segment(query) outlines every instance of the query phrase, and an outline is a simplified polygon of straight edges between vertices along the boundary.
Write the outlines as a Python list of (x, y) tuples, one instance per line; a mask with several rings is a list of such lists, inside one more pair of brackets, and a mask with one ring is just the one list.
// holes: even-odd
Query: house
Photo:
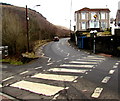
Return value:
[(86, 31), (92, 29), (94, 29), (105, 30), (105, 29), (110, 27), (110, 10), (106, 8), (99, 8), (95, 9), (97, 8), (94, 9), (85, 7), (86, 8), (83, 8), (77, 11), (75, 11), (75, 21), (76, 23), (75, 28), (76, 30), (74, 31)]
[(116, 25), (120, 26), (120, 1), (118, 4), (118, 8), (116, 16)]

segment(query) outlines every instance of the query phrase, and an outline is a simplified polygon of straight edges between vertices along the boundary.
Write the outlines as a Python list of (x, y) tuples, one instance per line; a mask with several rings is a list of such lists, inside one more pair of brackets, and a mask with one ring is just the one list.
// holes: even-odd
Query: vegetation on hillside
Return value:
[[(9, 4), (2, 3), (1, 7), (2, 5), (2, 45), (5, 46), (9, 46), (9, 55), (13, 56), (19, 56), (27, 51), (27, 47), (26, 28), (26, 9), (21, 7), (17, 7)], [(57, 26), (57, 27), (48, 21), (47, 20), (43, 15), (33, 10), (29, 9), (28, 10), (28, 14), (29, 18), (28, 25), (29, 31), (29, 35), (30, 51), (33, 51), (34, 49), (35, 42), (39, 40), (52, 40), (54, 36), (58, 35), (58, 36), (62, 37), (64, 36), (68, 36), (69, 34), (69, 30), (65, 29), (62, 28)]]

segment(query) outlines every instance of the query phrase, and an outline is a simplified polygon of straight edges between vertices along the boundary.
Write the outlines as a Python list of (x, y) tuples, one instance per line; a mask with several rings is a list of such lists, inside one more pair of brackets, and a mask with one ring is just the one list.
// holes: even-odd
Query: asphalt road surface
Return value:
[(4, 94), (6, 94), (12, 97), (17, 100), (24, 101), (22, 100), (27, 101), (34, 100), (43, 101), (44, 99), (50, 101), (60, 100), (71, 101), (83, 101), (87, 99), (93, 100), (96, 101), (101, 99), (107, 101), (111, 101), (115, 100), (116, 101), (120, 100), (119, 95), (120, 95), (119, 82), (120, 81), (119, 77), (120, 73), (118, 69), (120, 68), (120, 58), (116, 57), (107, 57), (88, 53), (88, 52), (81, 50), (71, 46), (68, 42), (69, 38), (64, 38), (57, 42), (51, 42), (44, 46), (39, 49), (38, 48), (37, 54), (42, 56), (40, 58), (33, 61), (27, 64), (19, 66), (15, 66), (7, 64), (4, 64), (0, 66), (1, 71), (0, 72), (2, 76), (2, 78), (0, 82), (0, 92)]

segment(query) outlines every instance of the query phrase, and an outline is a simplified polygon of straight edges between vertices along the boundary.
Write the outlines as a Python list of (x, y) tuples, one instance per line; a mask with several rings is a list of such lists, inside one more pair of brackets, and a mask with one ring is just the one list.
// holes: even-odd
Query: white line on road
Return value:
[(9, 77), (1, 81), (3, 82), (11, 79), (15, 77), (14, 76), (10, 76), (12, 77)]
[(51, 58), (49, 58), (48, 61), (49, 63), (51, 60)]
[(2, 84), (0, 84), (0, 88), (2, 88)]
[(103, 90), (103, 88), (99, 88), (99, 87), (95, 89), (94, 92), (91, 97), (96, 98), (98, 98)]
[(48, 71), (59, 72), (64, 72), (77, 73), (84, 73), (90, 70), (83, 69), (79, 70), (81, 69), (71, 69), (59, 68), (51, 68), (53, 69), (49, 69)]
[(31, 77), (35, 78), (39, 78), (43, 79), (52, 80), (63, 81), (67, 81), (71, 82), (78, 78), (78, 76), (75, 76), (63, 75), (49, 74), (44, 74), (41, 73), (37, 74)]
[(64, 60), (67, 60), (69, 58), (64, 58)]
[(69, 56), (71, 54), (69, 53), (66, 55)]
[(113, 68), (118, 68), (118, 66), (113, 66)]
[(25, 71), (21, 73), (19, 74), (22, 75), (28, 73), (30, 71)]
[(70, 61), (69, 63), (82, 64), (99, 64), (96, 62), (86, 62), (74, 61)]
[(64, 65), (60, 65), (60, 67), (78, 67), (89, 68), (93, 68), (94, 65), (78, 65), (66, 64), (62, 64)]
[(102, 83), (107, 83), (111, 77), (106, 76), (102, 81)]
[(115, 71), (116, 70), (111, 70), (110, 69), (109, 74), (113, 74)]
[(57, 60), (59, 61), (55, 61), (57, 62), (61, 62), (63, 60)]
[(39, 69), (43, 67), (41, 65), (40, 67), (36, 67), (35, 69)]
[(115, 65), (119, 65), (119, 63), (115, 63)]
[(52, 62), (47, 64), (48, 66), (54, 64)]
[(26, 90), (37, 94), (42, 94), (43, 95), (50, 96), (54, 95), (60, 91), (66, 89), (63, 87), (59, 87), (45, 84), (40, 83), (36, 83), (22, 80), (22, 81), (15, 83), (9, 86), (14, 87), (16, 87), (17, 88)]
[(88, 61), (97, 62), (101, 62), (102, 60), (90, 59), (76, 59), (79, 60)]

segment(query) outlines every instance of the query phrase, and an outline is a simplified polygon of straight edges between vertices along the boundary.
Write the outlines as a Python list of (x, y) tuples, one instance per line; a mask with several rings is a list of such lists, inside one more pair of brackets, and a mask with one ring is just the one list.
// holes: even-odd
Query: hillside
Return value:
[[(27, 44), (26, 33), (27, 33), (26, 26), (26, 9), (21, 7), (17, 7), (9, 4), (2, 3), (2, 5), (0, 3), (0, 6), (2, 6), (2, 44), (3, 46), (5, 45), (9, 46), (9, 55), (13, 55), (20, 54), (24, 52), (26, 52), (27, 48)], [(69, 30), (65, 29), (62, 28), (54, 25), (48, 21), (47, 20), (43, 15), (33, 10), (29, 9), (28, 10), (28, 14), (29, 18), (28, 25), (28, 31), (29, 35), (30, 49), (32, 52), (34, 44), (37, 40), (52, 40), (54, 36), (58, 35), (58, 36), (62, 37), (64, 36), (68, 36), (69, 34)]]

